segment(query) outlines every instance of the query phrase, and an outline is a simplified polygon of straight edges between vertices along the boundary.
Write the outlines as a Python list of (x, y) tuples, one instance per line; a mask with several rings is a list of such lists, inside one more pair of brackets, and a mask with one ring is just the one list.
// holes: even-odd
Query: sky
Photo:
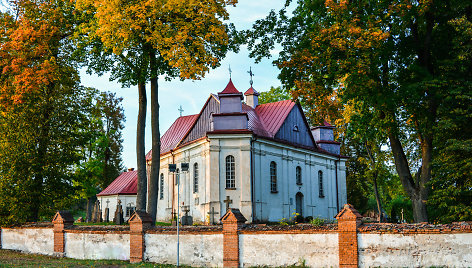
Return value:
[[(210, 94), (221, 92), (229, 82), (229, 66), (231, 66), (233, 83), (238, 90), (244, 93), (250, 86), (249, 82), (250, 78), (248, 73), (250, 66), (254, 74), (253, 81), (253, 87), (260, 92), (269, 90), (271, 86), (279, 86), (280, 82), (277, 78), (279, 70), (271, 64), (274, 58), (264, 60), (257, 64), (254, 63), (254, 59), (250, 58), (246, 47), (241, 47), (238, 53), (228, 53), (226, 57), (221, 63), (220, 67), (209, 72), (203, 79), (195, 81), (190, 80), (182, 81), (175, 79), (168, 81), (159, 78), (158, 84), (160, 111), (160, 130), (161, 136), (181, 114), (178, 110), (181, 105), (183, 110), (182, 115), (190, 115), (199, 113), (204, 103)], [(117, 96), (123, 98), (122, 104), (126, 119), (125, 126), (122, 132), (123, 136), (123, 150), (122, 155), (124, 168), (136, 168), (136, 134), (138, 107), (138, 95), (137, 86), (122, 89), (121, 84), (114, 81), (109, 81), (109, 75), (99, 77), (95, 75), (87, 75), (84, 68), (81, 72), (81, 81), (83, 85), (96, 88), (102, 91), (108, 91), (115, 92)], [(233, 22), (238, 30), (249, 29), (256, 20), (263, 18), (273, 9), (277, 11), (283, 8), (285, 1), (263, 0), (240, 0), (236, 7), (229, 6), (227, 9), (230, 15), (229, 22)], [(148, 102), (146, 124), (145, 143), (146, 153), (151, 149), (150, 96), (148, 84)], [(277, 50), (272, 52), (277, 55)]]

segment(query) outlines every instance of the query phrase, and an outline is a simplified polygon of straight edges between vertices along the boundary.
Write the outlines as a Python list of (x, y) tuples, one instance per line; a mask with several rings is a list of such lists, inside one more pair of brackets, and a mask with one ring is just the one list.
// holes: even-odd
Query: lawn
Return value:
[(149, 263), (131, 264), (127, 261), (107, 260), (79, 260), (67, 258), (60, 258), (42, 255), (21, 253), (16, 251), (1, 249), (0, 252), (0, 267), (59, 267), (105, 267), (109, 268), (116, 267), (153, 267), (166, 268), (177, 267), (173, 265), (164, 265)]

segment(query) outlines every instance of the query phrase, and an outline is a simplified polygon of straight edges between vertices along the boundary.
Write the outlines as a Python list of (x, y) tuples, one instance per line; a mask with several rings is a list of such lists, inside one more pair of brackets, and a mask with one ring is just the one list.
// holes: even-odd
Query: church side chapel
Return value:
[[(237, 89), (231, 80), (221, 92), (208, 96), (199, 114), (179, 116), (161, 138), (160, 170), (157, 221), (170, 221), (177, 213), (179, 205), (179, 216), (191, 216), (194, 222), (216, 224), (228, 208), (239, 208), (242, 214), (251, 222), (279, 221), (283, 218), (294, 218), (296, 212), (303, 217), (315, 217), (332, 219), (347, 201), (345, 161), (348, 159), (340, 154), (340, 143), (335, 141), (333, 133), (334, 127), (326, 122), (321, 126), (310, 128), (300, 105), (292, 100), (287, 100), (259, 105), (258, 100), (259, 93), (251, 86), (244, 94)], [(112, 201), (115, 205), (121, 194), (107, 188), (103, 191), (109, 196), (117, 197)], [(151, 163), (151, 151), (146, 156), (148, 168)], [(176, 164), (175, 172), (169, 172), (169, 164)], [(182, 170), (182, 164), (188, 164), (187, 172)], [(113, 215), (115, 207), (111, 207), (109, 215)], [(122, 205), (132, 202), (127, 199)], [(98, 196), (104, 196), (103, 192)]]

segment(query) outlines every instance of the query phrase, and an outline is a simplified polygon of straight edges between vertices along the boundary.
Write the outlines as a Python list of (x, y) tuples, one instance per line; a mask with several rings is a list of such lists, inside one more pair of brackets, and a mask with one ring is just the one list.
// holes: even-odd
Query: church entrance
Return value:
[(302, 193), (300, 192), (299, 191), (296, 195), (296, 214), (297, 212), (299, 216), (303, 217), (303, 197), (304, 197)]

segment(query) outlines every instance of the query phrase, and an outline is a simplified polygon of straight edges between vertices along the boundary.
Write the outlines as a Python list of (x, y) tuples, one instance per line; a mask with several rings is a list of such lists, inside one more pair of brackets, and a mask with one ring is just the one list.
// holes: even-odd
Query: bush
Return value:
[(316, 217), (317, 218), (313, 218), (310, 222), (310, 224), (312, 224), (314, 226), (321, 226), (325, 224), (325, 219), (320, 218)]

